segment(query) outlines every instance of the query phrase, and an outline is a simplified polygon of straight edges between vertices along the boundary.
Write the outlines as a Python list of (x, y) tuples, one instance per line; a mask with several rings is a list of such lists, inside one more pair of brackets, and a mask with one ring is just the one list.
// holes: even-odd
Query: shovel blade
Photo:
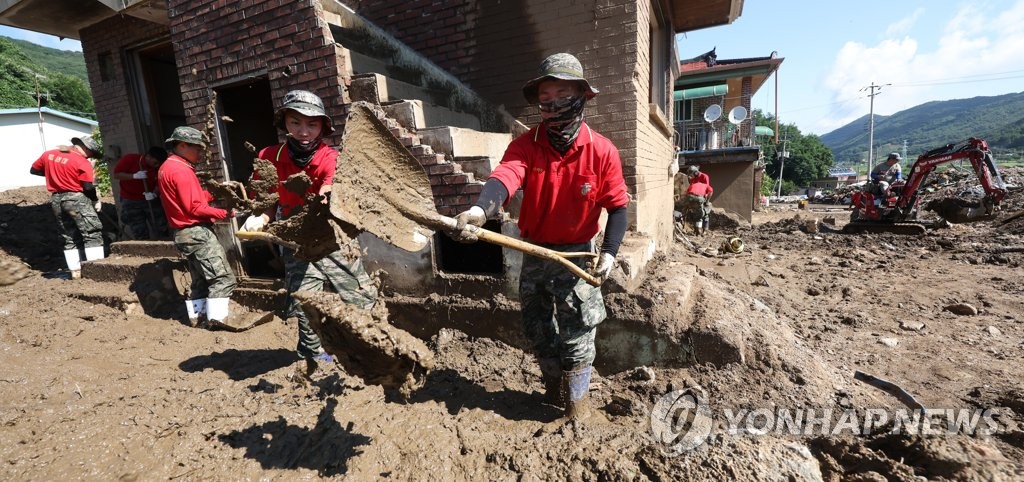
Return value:
[(434, 232), (419, 222), (436, 214), (431, 188), (428, 177), (419, 161), (406, 149), (377, 116), (379, 109), (366, 102), (355, 102), (350, 107), (343, 137), (343, 144), (333, 182), (330, 206), (331, 215), (354, 226), (360, 230), (367, 231), (395, 246), (407, 251), (416, 252), (425, 248)]

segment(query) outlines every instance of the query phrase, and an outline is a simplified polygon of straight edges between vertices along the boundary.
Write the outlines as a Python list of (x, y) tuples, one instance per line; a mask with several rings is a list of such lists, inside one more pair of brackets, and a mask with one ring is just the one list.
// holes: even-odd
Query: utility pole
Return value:
[(882, 87), (892, 85), (890, 84), (877, 85), (873, 83), (869, 86), (861, 89), (861, 91), (870, 90), (868, 96), (870, 97), (869, 142), (868, 165), (868, 174), (870, 175), (874, 163), (873, 150), (873, 136), (874, 124), (873, 105), (874, 97), (880, 93)]
[(781, 195), (783, 184), (783, 175), (785, 159), (789, 157), (789, 152), (786, 150), (788, 142), (788, 129), (784, 136), (782, 143), (783, 147), (781, 151), (776, 151), (780, 161), (780, 167), (778, 177), (777, 193), (777, 197), (781, 197)]

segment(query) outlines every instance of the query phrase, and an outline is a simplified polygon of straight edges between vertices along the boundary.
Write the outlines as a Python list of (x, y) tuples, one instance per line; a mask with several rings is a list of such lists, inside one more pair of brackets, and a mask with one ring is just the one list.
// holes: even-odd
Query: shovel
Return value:
[[(385, 126), (368, 102), (356, 102), (351, 104), (344, 131), (343, 144), (333, 185), (330, 208), (331, 215), (370, 233), (404, 250), (415, 252), (426, 246), (434, 230), (454, 230), (457, 226), (456, 220), (436, 212), (430, 183), (422, 165)], [(592, 286), (598, 286), (604, 281), (590, 274), (569, 259), (578, 256), (596, 257), (596, 253), (562, 253), (468, 224), (465, 228), (480, 240), (559, 263)]]

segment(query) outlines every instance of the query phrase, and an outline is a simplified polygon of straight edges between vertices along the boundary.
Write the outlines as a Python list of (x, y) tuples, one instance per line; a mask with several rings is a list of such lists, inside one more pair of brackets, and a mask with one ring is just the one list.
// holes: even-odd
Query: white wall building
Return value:
[(90, 134), (99, 124), (95, 121), (42, 107), (42, 121), (39, 110), (35, 108), (8, 109), (0, 110), (0, 145), (4, 146), (4, 155), (0, 157), (0, 191), (20, 187), (46, 185), (43, 177), (31, 175), (29, 171), (32, 163), (45, 151), (61, 145), (70, 145), (70, 139)]

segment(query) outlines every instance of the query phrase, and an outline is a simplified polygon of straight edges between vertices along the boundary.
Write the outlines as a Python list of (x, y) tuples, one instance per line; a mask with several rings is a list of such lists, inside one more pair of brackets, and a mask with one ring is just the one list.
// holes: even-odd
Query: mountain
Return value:
[(80, 79), (88, 84), (88, 77), (83, 52), (72, 51), (49, 48), (26, 41), (0, 36), (0, 38), (13, 42), (18, 48), (23, 53), (36, 64), (51, 72), (60, 72)]
[[(62, 51), (0, 36), (0, 109), (10, 109), (30, 107), (36, 107), (38, 99), (45, 106), (68, 113), (95, 119), (94, 105), (87, 79), (83, 52)], [(37, 85), (40, 96), (40, 100), (36, 97)]]
[[(971, 137), (979, 137), (987, 140), (993, 149), (1019, 150), (1024, 149), (1024, 92), (994, 96), (928, 102), (888, 116), (875, 115), (874, 141), (876, 160), (890, 152), (902, 152), (904, 139), (907, 143), (907, 155), (912, 158), (927, 150)], [(867, 158), (868, 134), (868, 115), (821, 136), (820, 140), (833, 151), (836, 165), (848, 165), (857, 163)]]

